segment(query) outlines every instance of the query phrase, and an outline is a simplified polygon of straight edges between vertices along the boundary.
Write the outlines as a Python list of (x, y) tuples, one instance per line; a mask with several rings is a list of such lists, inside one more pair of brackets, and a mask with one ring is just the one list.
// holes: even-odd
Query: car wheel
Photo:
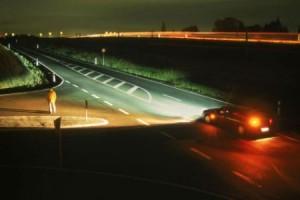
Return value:
[(245, 132), (245, 128), (243, 126), (239, 125), (237, 129), (238, 133), (240, 134), (244, 134)]
[(210, 123), (211, 120), (210, 119), (209, 115), (205, 115), (204, 119), (206, 123)]

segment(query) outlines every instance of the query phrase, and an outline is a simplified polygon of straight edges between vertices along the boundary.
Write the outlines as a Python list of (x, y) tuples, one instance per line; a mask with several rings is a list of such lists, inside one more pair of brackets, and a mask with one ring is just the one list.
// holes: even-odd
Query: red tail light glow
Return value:
[(212, 120), (216, 119), (216, 115), (212, 113), (211, 113), (209, 117), (210, 117), (211, 121)]
[(248, 122), (250, 123), (248, 124), (252, 127), (256, 128), (261, 126), (261, 119), (258, 117), (251, 117)]

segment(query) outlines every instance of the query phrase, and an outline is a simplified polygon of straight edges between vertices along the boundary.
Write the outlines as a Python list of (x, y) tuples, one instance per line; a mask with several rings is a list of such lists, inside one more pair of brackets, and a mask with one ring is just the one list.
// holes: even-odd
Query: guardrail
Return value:
[(183, 39), (206, 40), (230, 41), (237, 41), (258, 42), (277, 43), (300, 44), (300, 33), (278, 33), (256, 32), (117, 32), (110, 32), (108, 33), (100, 34), (84, 35), (79, 37), (122, 37), (127, 38), (125, 37), (132, 38), (158, 38)]

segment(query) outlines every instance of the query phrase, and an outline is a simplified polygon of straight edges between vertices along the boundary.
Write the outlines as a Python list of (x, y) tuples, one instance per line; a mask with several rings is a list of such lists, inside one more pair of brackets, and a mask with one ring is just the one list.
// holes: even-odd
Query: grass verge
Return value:
[[(22, 87), (25, 88), (31, 88), (48, 83), (42, 71), (32, 63), (20, 54), (13, 52), (2, 45), (0, 48), (1, 53), (0, 56), (0, 70), (6, 72), (0, 76), (0, 89), (6, 89)], [(1, 68), (6, 68), (4, 70)]]

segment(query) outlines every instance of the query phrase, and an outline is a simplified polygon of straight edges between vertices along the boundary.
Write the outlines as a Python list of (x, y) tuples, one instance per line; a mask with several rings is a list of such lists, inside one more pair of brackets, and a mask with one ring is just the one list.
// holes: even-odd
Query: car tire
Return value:
[(242, 135), (245, 133), (245, 128), (242, 126), (240, 124), (237, 128), (238, 133)]

